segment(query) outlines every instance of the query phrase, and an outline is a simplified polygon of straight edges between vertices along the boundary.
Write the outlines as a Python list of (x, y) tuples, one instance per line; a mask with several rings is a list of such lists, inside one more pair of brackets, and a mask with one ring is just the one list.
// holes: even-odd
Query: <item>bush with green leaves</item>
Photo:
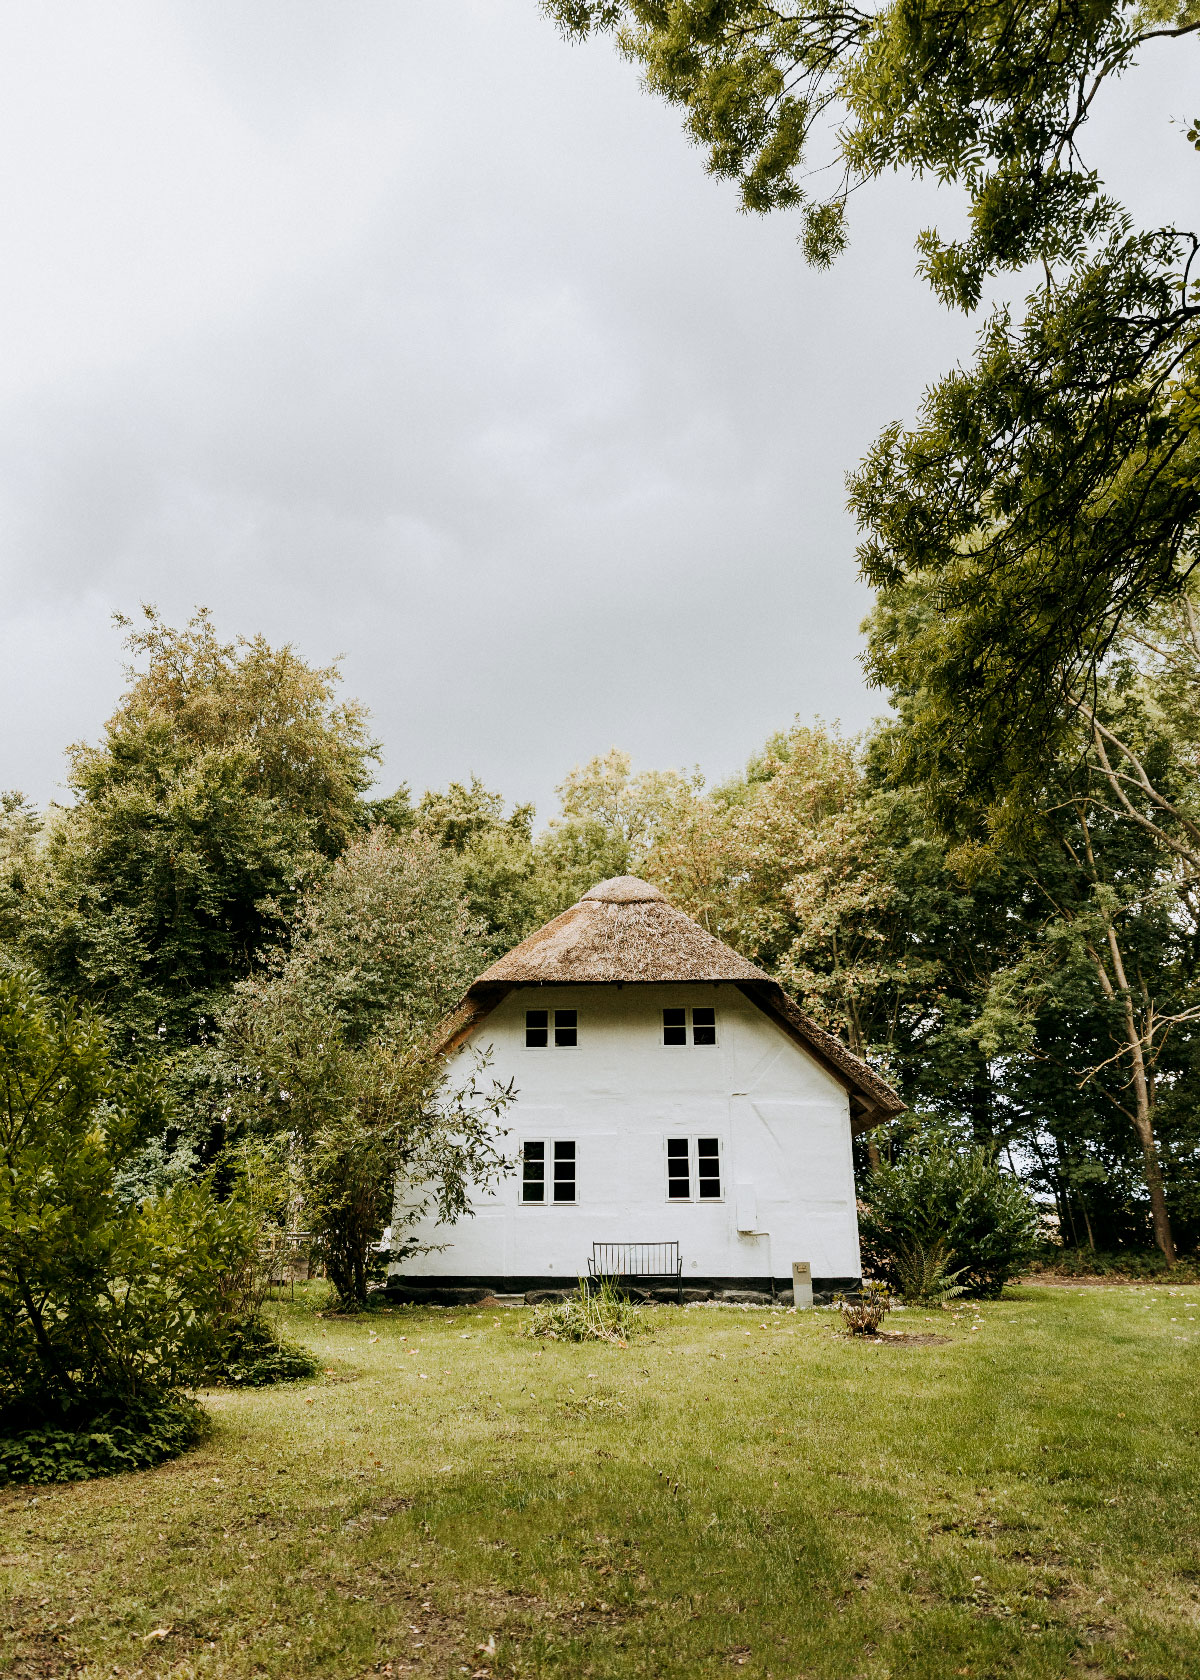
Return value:
[(242, 1272), (257, 1240), (253, 1221), (243, 1204), (216, 1200), (206, 1179), (177, 1183), (159, 1197), (138, 1202), (121, 1196), (116, 1178), (123, 1162), (164, 1123), (155, 1083), (113, 1063), (103, 1028), (87, 1014), (47, 998), (18, 975), (0, 975), (0, 1394), (0, 1475), (47, 1474), (56, 1461), (69, 1476), (151, 1462), (197, 1437), (197, 1413), (180, 1395), (218, 1353), (230, 1279)]
[(486, 1056), (467, 1057), (448, 1078), (446, 1059), (430, 1046), (429, 1029), (486, 961), (480, 928), (469, 911), (456, 859), (426, 835), (399, 838), (379, 827), (349, 846), (333, 868), (304, 894), (289, 948), (236, 988), (222, 1022), (229, 1114), (251, 1139), (286, 1138), (313, 1253), (325, 1267), (343, 1308), (360, 1311), (387, 1263), (418, 1251), (413, 1230), (428, 1213), (444, 1226), (471, 1214), (471, 1189), (491, 1184), (511, 1167), (500, 1149), (501, 1117), (515, 1095), (514, 1085), (484, 1080)]
[(882, 1164), (863, 1186), (859, 1220), (864, 1268), (901, 1292), (922, 1274), (935, 1299), (948, 1280), (971, 1295), (998, 1297), (1005, 1282), (1028, 1264), (1036, 1250), (1038, 1227), (1037, 1210), (1021, 1183), (1002, 1170), (991, 1151), (979, 1147), (957, 1148), (942, 1139), (914, 1139), (896, 1162)]
[(130, 1405), (118, 1405), (72, 1427), (47, 1425), (25, 1429), (14, 1435), (0, 1434), (0, 1484), (46, 1484), (90, 1479), (94, 1477), (151, 1468), (201, 1442), (209, 1432), (209, 1419), (203, 1409), (187, 1395), (176, 1394)]
[(221, 1337), (219, 1358), (207, 1374), (210, 1382), (233, 1387), (261, 1387), (276, 1383), (307, 1379), (316, 1375), (319, 1363), (310, 1352), (280, 1336), (272, 1324), (260, 1313), (252, 1313), (225, 1326)]

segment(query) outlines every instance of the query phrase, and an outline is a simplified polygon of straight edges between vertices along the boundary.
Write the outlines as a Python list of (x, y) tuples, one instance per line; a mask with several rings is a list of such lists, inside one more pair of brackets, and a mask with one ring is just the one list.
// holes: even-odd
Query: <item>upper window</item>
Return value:
[(663, 1008), (663, 1044), (668, 1045), (716, 1045), (715, 1009), (710, 1007), (688, 1008)]
[(529, 1140), (524, 1143), (521, 1154), (522, 1164), (521, 1199), (523, 1203), (543, 1205), (547, 1203), (572, 1204), (576, 1202), (576, 1143), (571, 1140)]
[(716, 1201), (722, 1198), (720, 1143), (717, 1137), (668, 1137), (667, 1145), (668, 1200)]
[(530, 1010), (526, 1011), (526, 1047), (543, 1049), (552, 1043), (556, 1047), (577, 1047), (577, 1010)]

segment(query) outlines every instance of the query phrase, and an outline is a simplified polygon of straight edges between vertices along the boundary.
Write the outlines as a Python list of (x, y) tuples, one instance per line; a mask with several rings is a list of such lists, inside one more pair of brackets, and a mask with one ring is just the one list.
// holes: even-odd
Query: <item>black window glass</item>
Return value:
[(556, 1010), (554, 1018), (554, 1042), (556, 1047), (575, 1047), (577, 1043), (577, 1012), (573, 1010)]
[(574, 1141), (556, 1141), (554, 1145), (554, 1174), (553, 1197), (555, 1202), (574, 1202), (576, 1198), (576, 1146)]
[(711, 1045), (716, 1043), (715, 1024), (715, 1008), (694, 1008), (692, 1012), (693, 1043), (697, 1045)]
[(697, 1162), (699, 1198), (704, 1199), (719, 1199), (721, 1195), (719, 1153), (719, 1141), (715, 1138), (699, 1138), (697, 1142)]
[(544, 1010), (531, 1010), (526, 1012), (526, 1047), (546, 1047), (548, 1043), (548, 1012)]
[(689, 1141), (685, 1138), (667, 1138), (668, 1192), (669, 1199), (690, 1199)]
[(543, 1202), (545, 1198), (545, 1146), (543, 1141), (526, 1142), (523, 1148), (522, 1199), (527, 1202)]
[(686, 1011), (682, 1008), (663, 1008), (663, 1043), (669, 1045), (686, 1045)]

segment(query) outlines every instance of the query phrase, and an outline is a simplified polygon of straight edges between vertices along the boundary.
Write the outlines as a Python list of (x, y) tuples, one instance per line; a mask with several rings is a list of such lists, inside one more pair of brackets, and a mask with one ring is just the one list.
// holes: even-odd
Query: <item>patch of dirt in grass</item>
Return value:
[[(1030, 1274), (1012, 1281), (1033, 1286), (1062, 1287), (1081, 1287), (1126, 1288), (1133, 1285), (1149, 1286), (1152, 1281), (1158, 1287), (1160, 1281), (1121, 1275), (1077, 1275), (1048, 1272)], [(1167, 1288), (1169, 1284), (1164, 1280), (1160, 1287)]]
[[(534, 1594), (478, 1589), (462, 1596), (471, 1605), (473, 1623), (491, 1630), (485, 1635), (469, 1634), (460, 1619), (436, 1609), (422, 1588), (405, 1581), (400, 1592), (385, 1595), (391, 1603), (403, 1603), (398, 1627), (386, 1640), (393, 1652), (380, 1658), (366, 1673), (370, 1675), (425, 1675), (444, 1672), (449, 1664), (482, 1680), (492, 1680), (498, 1640), (520, 1641), (524, 1635), (551, 1627), (564, 1636), (590, 1628), (614, 1627), (644, 1615), (642, 1606), (611, 1604), (600, 1599), (578, 1604), (554, 1604)], [(379, 1576), (369, 1586), (402, 1585)], [(354, 1593), (350, 1597), (378, 1601), (375, 1592)], [(342, 1586), (334, 1582), (335, 1590), (344, 1591)]]
[(946, 1335), (929, 1332), (880, 1332), (875, 1335), (840, 1333), (842, 1339), (872, 1346), (892, 1346), (901, 1345), (911, 1347), (949, 1344), (954, 1338)]
[(49, 1601), (14, 1598), (7, 1601), (7, 1614), (0, 1626), (0, 1667), (6, 1680), (46, 1680), (69, 1673), (74, 1665), (63, 1649), (63, 1632), (52, 1624), (38, 1623), (39, 1614), (46, 1610)]
[(409, 1509), (413, 1502), (409, 1497), (397, 1497), (388, 1499), (347, 1519), (341, 1526), (344, 1532), (365, 1531), (372, 1526), (383, 1522), (399, 1511)]

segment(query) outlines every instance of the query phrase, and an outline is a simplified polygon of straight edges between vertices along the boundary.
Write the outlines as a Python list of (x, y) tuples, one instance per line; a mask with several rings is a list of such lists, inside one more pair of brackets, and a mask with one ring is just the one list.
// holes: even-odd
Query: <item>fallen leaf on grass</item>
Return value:
[(151, 1640), (162, 1640), (169, 1636), (172, 1630), (172, 1625), (168, 1625), (154, 1629), (142, 1636), (142, 1641), (147, 1642)]

